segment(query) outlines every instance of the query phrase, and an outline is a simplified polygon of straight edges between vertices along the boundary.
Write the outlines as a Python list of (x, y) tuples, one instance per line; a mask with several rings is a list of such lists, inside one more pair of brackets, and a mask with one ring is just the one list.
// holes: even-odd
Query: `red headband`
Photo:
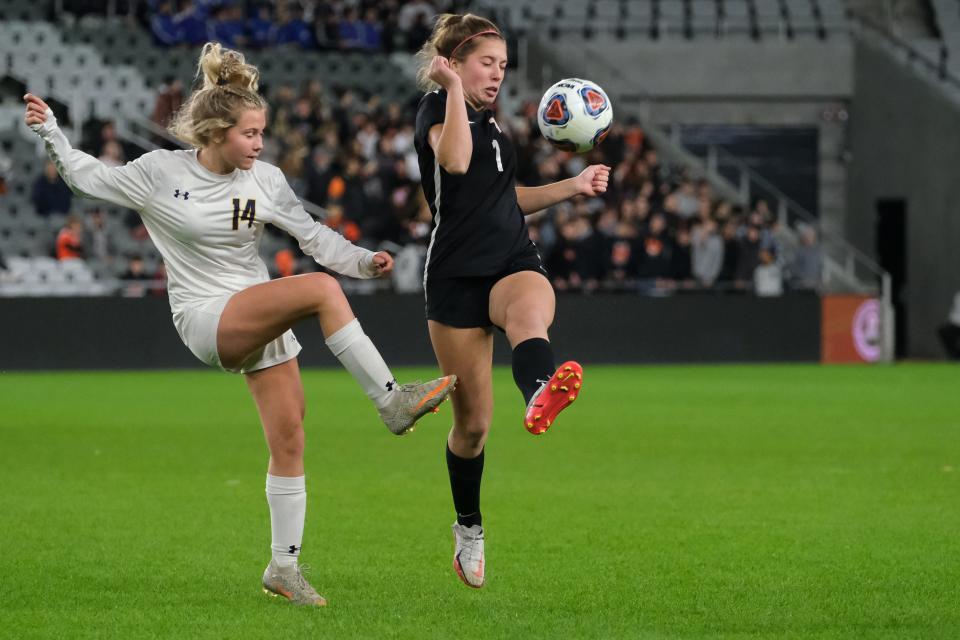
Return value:
[(449, 59), (453, 59), (456, 52), (459, 48), (471, 40), (480, 36), (487, 35), (496, 35), (502, 38), (502, 35), (498, 31), (494, 30), (485, 30), (472, 35), (468, 37), (458, 44), (451, 52)]

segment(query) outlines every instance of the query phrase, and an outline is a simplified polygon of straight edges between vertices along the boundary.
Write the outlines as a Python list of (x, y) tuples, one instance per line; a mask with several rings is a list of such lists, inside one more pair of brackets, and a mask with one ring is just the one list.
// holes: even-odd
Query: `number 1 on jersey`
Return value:
[(497, 167), (499, 172), (503, 172), (503, 165), (502, 163), (500, 149), (498, 141), (494, 139), (492, 141), (492, 145), (495, 150), (496, 154), (496, 161)]
[(248, 228), (252, 227), (255, 220), (256, 211), (254, 199), (248, 199), (241, 215), (240, 208), (240, 199), (234, 197), (233, 201), (233, 213), (232, 226), (233, 230), (238, 230), (240, 221), (248, 221)]

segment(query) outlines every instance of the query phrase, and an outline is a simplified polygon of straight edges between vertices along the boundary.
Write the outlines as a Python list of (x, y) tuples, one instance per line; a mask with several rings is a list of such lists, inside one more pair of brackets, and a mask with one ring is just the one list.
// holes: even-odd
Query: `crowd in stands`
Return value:
[(276, 46), (285, 46), (308, 50), (411, 51), (417, 49), (429, 35), (433, 16), (439, 11), (458, 11), (466, 2), (418, 0), (307, 0), (270, 2), (266, 1), (216, 0), (151, 0), (149, 13), (145, 18), (156, 42), (163, 46), (199, 46), (208, 41), (218, 41), (231, 48), (254, 49)]
[[(820, 278), (820, 255), (814, 228), (803, 228), (797, 233), (783, 228), (763, 199), (744, 209), (716, 196), (708, 181), (694, 179), (662, 162), (636, 123), (616, 124), (600, 147), (582, 156), (554, 149), (539, 134), (535, 120), (536, 104), (527, 103), (515, 114), (500, 113), (497, 120), (514, 141), (518, 156), (517, 183), (531, 187), (575, 176), (589, 163), (603, 162), (613, 168), (609, 189), (603, 197), (576, 199), (526, 218), (557, 291), (633, 290), (653, 294), (699, 289), (753, 290), (759, 295), (779, 295), (786, 289), (815, 289)], [(326, 223), (352, 241), (371, 248), (383, 245), (427, 247), (431, 229), (431, 214), (422, 193), (413, 137), (415, 100), (406, 105), (382, 102), (376, 95), (366, 96), (352, 90), (330, 90), (316, 79), (299, 88), (280, 85), (271, 97), (268, 142), (261, 159), (279, 165), (299, 196), (327, 209)], [(98, 208), (92, 208), (83, 218), (70, 216), (55, 241), (57, 259), (87, 258), (109, 263), (115, 256), (111, 237), (121, 232), (143, 241), (147, 232), (134, 212), (113, 226)], [(32, 187), (34, 206), (40, 215), (68, 213), (78, 205), (49, 162)], [(108, 163), (122, 163), (133, 154), (124, 148), (111, 122), (88, 128), (84, 149)], [(290, 237), (270, 229), (282, 248), (267, 258), (274, 275), (290, 275), (318, 268), (301, 254)], [(124, 275), (135, 281), (143, 275), (143, 264), (122, 255), (131, 265)]]
[[(554, 149), (538, 134), (535, 103), (523, 103), (515, 113), (497, 112), (498, 124), (512, 137), (517, 151), (517, 184), (535, 186), (575, 176), (589, 163), (603, 163), (613, 167), (609, 188), (602, 198), (579, 198), (526, 218), (557, 291), (633, 290), (655, 295), (697, 289), (755, 292), (759, 295), (780, 295), (786, 289), (815, 289), (820, 282), (821, 260), (815, 229), (785, 230), (763, 199), (745, 209), (717, 196), (709, 184), (664, 163), (635, 122), (616, 122), (602, 145), (583, 157)], [(386, 103), (375, 93), (327, 86), (318, 78), (296, 87), (281, 84), (270, 91), (268, 142), (261, 159), (280, 166), (298, 195), (327, 209), (325, 223), (352, 241), (370, 247), (418, 247), (421, 261), (430, 238), (431, 214), (422, 193), (412, 135), (418, 96), (413, 89), (408, 103)], [(413, 0), (260, 3), (201, 0), (153, 0), (151, 4), (154, 33), (165, 45), (206, 43), (212, 32), (227, 45), (241, 47), (293, 44), (304, 47), (390, 49), (402, 34), (414, 48), (426, 38), (430, 18), (438, 8), (457, 9), (448, 2)], [(51, 238), (51, 253), (61, 260), (84, 259), (110, 265), (128, 281), (163, 280), (162, 264), (148, 271), (141, 255), (117, 250), (120, 235), (146, 243), (146, 231), (135, 212), (118, 219), (75, 199), (49, 162), (32, 186), (32, 202), (39, 216), (64, 216), (87, 206), (85, 216), (69, 215), (55, 239)], [(125, 145), (111, 122), (90, 122), (84, 128), (81, 147), (110, 166), (121, 165), (142, 151)], [(276, 276), (318, 269), (316, 264), (302, 256), (292, 239), (268, 227), (272, 240), (268, 264)], [(151, 119), (163, 127), (184, 101), (184, 86), (172, 77), (161, 86)], [(358, 18), (378, 27), (376, 36), (343, 29)], [(150, 291), (142, 284), (131, 291)]]

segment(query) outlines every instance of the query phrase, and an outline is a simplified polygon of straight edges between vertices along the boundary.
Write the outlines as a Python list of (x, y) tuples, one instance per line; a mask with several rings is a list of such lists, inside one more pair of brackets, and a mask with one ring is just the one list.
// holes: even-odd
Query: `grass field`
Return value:
[[(262, 595), (258, 581), (269, 556), (269, 523), (264, 493), (266, 454), (252, 402), (240, 377), (208, 372), (0, 374), (0, 638), (341, 638), (959, 638), (960, 620), (960, 367), (911, 364), (876, 368), (803, 366), (589, 367), (582, 397), (545, 437), (531, 437), (520, 426), (521, 401), (507, 370), (496, 371), (497, 414), (487, 450), (484, 501), (488, 586), (476, 592), (460, 584), (450, 566), (452, 509), (443, 455), (450, 406), (402, 440), (388, 434), (346, 372), (306, 371), (308, 513), (302, 561), (313, 566), (312, 581), (331, 603), (325, 610), (298, 609)], [(403, 370), (401, 379), (432, 372)]]

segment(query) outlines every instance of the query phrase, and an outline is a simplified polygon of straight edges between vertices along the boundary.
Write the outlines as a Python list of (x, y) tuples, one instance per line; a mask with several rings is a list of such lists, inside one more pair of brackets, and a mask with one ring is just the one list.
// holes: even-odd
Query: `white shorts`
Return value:
[(210, 366), (234, 373), (248, 373), (280, 364), (295, 358), (302, 350), (292, 331), (288, 330), (279, 337), (253, 353), (237, 368), (228, 369), (222, 365), (217, 348), (217, 332), (220, 318), (224, 308), (233, 294), (231, 293), (176, 313), (173, 318), (174, 323), (183, 342), (198, 359)]

